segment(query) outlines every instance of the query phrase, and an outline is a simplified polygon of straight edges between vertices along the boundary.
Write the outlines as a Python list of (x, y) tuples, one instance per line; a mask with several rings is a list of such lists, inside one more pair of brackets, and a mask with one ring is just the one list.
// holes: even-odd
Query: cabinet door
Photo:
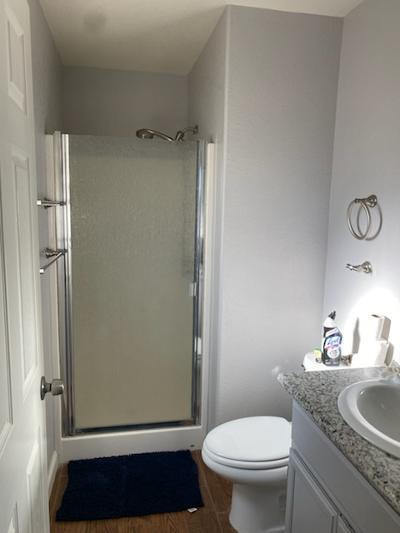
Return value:
[(338, 518), (337, 529), (337, 533), (354, 533), (354, 530), (348, 526), (346, 522), (340, 517)]
[(286, 533), (308, 533), (312, 532), (325, 533), (336, 533), (336, 529), (338, 514), (328, 498), (301, 462), (295, 456), (292, 451), (289, 466), (288, 495), (286, 517)]

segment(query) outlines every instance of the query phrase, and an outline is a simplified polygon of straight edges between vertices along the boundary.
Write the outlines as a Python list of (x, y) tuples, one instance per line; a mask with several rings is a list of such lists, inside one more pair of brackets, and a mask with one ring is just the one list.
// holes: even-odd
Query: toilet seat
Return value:
[(227, 466), (232, 468), (254, 470), (270, 470), (283, 467), (288, 465), (289, 458), (285, 457), (279, 460), (275, 461), (260, 461), (256, 462), (246, 461), (240, 461), (226, 458), (219, 456), (215, 454), (209, 449), (205, 443), (203, 446), (203, 453), (206, 453), (212, 460), (221, 465)]
[(228, 422), (217, 427), (208, 434), (203, 445), (203, 451), (214, 461), (219, 464), (233, 468), (253, 470), (269, 470), (287, 466), (291, 441), (291, 424), (286, 420), (280, 417), (260, 417), (245, 418)]

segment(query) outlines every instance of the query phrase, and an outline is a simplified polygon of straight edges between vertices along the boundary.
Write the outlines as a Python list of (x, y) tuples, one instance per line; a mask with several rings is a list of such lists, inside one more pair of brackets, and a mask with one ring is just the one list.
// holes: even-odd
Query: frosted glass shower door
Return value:
[(193, 321), (194, 303), (192, 284), (194, 280), (196, 212), (196, 143), (173, 144), (156, 140), (149, 141), (130, 138), (113, 138), (69, 135), (70, 218), (71, 248), (70, 252), (72, 329), (71, 351), (72, 363), (73, 418), (76, 429), (103, 428), (191, 420), (192, 414)]

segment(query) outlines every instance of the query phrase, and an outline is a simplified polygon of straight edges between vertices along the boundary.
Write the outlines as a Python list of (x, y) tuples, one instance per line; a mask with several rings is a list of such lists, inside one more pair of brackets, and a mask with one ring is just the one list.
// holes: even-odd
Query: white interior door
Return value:
[(49, 531), (47, 497), (47, 484), (45, 448), (44, 406), (40, 399), (39, 390), (42, 365), (41, 330), (39, 308), (39, 281), (38, 277), (39, 257), (37, 233), (36, 190), (30, 34), (29, 8), (26, 0), (0, 0), (0, 174), (1, 196), (0, 267), (0, 533), (45, 533)]

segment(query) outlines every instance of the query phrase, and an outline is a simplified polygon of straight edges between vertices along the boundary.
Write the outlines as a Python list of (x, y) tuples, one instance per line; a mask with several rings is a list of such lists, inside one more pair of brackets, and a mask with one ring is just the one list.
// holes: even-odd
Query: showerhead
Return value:
[(195, 135), (198, 131), (198, 125), (193, 127), (189, 127), (184, 129), (177, 132), (175, 138), (172, 137), (164, 133), (154, 130), (146, 128), (137, 130), (136, 132), (136, 136), (141, 139), (153, 139), (154, 137), (158, 137), (169, 142), (176, 142), (183, 141), (185, 134), (189, 132)]

